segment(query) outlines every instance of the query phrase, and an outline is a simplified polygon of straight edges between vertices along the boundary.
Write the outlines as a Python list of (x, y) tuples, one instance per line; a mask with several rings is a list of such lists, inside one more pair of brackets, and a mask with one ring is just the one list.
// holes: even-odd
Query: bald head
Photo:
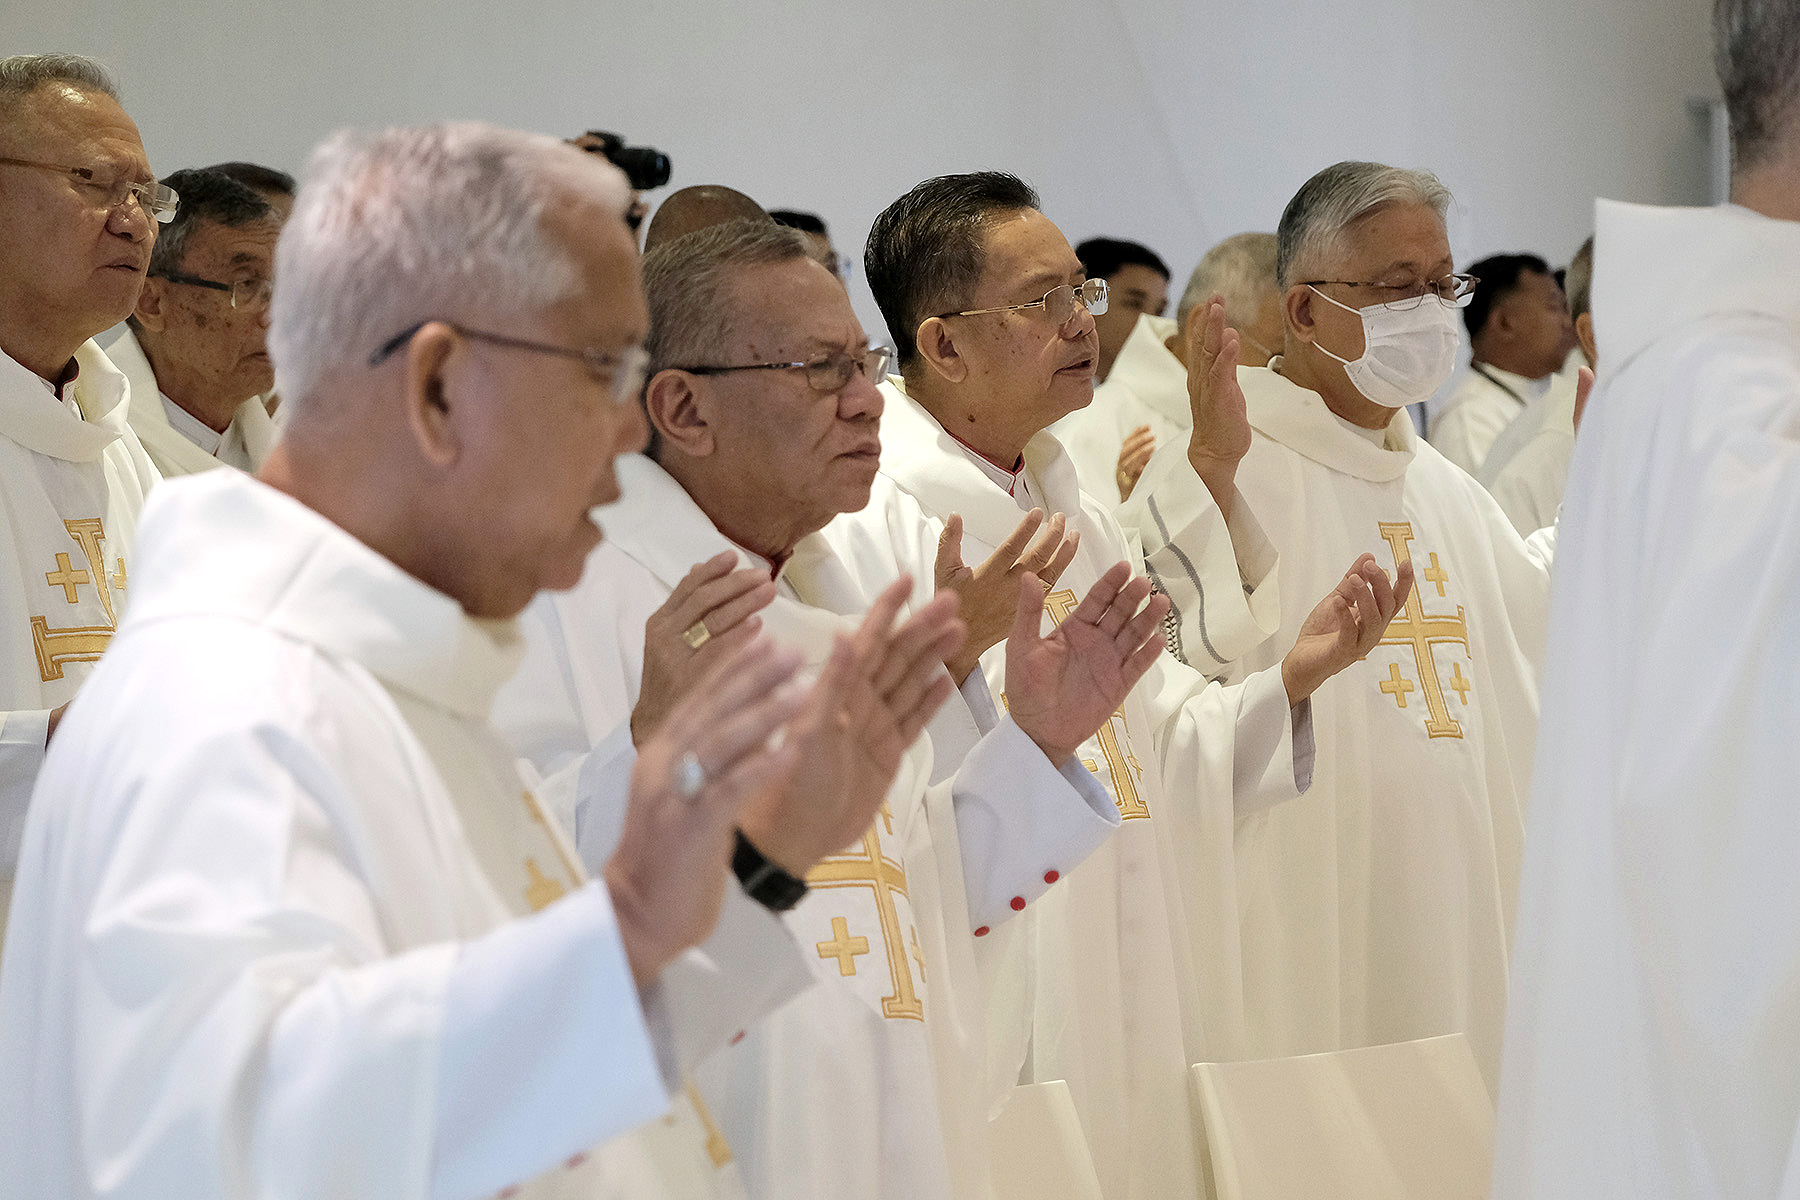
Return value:
[(654, 212), (645, 239), (645, 252), (690, 233), (737, 220), (770, 220), (765, 210), (750, 197), (734, 189), (719, 185), (699, 185), (681, 189), (669, 195)]

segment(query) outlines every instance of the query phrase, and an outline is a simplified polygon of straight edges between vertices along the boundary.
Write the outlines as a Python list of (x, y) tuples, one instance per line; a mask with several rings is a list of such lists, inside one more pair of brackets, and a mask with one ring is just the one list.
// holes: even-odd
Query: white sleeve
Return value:
[[(661, 1011), (666, 1015), (675, 1064), (683, 1073), (813, 983), (815, 977), (783, 919), (746, 895), (733, 877), (726, 885), (721, 914), (705, 942), (682, 953), (666, 968), (655, 989)], [(600, 879), (621, 837), (636, 755), (627, 724), (622, 724), (595, 749), (542, 782), (538, 793), (554, 806), (574, 813), (574, 838), (585, 870)]]
[(1055, 769), (1040, 748), (1008, 717), (982, 738), (954, 776), (952, 796), (971, 931), (989, 929), (1011, 918), (1092, 853), (1118, 826), (1121, 818), (1110, 794), (1076, 757)]
[[(667, 1045), (655, 1047), (643, 1013), (604, 886), (595, 881), (541, 912), (462, 946), (445, 980), (430, 1194), (434, 1200), (457, 1200), (490, 1195), (595, 1144), (595, 1131), (624, 1131), (661, 1113), (677, 1080)], [(279, 1024), (271, 1070), (308, 1074), (317, 1034), (329, 1034), (333, 1018), (328, 1005), (291, 1005)]]
[[(78, 1072), (86, 1153), (131, 1194), (324, 1196), (352, 1190), (404, 1200), (466, 1196), (527, 1179), (665, 1110), (665, 1081), (604, 889), (589, 885), (532, 917), (506, 923), (480, 937), (391, 950), (396, 914), (383, 908), (351, 849), (362, 836), (353, 789), (378, 788), (392, 805), (390, 836), (413, 829), (405, 769), (390, 756), (348, 778), (281, 730), (236, 730), (194, 744), (114, 795), (93, 797), (85, 840), (107, 839), (82, 852), (95, 876), (79, 921), (80, 948), (69, 1022), (84, 1044)], [(414, 872), (430, 858), (402, 851), (391, 862)], [(388, 890), (423, 887), (424, 876), (387, 881)]]
[(1276, 632), (1280, 621), (1277, 554), (1241, 491), (1235, 495), (1231, 520), (1226, 522), (1211, 494), (1188, 463), (1183, 447), (1173, 447), (1146, 470), (1138, 488), (1120, 510), (1120, 524), (1140, 541), (1148, 574), (1172, 602), (1167, 627), (1170, 648), (1177, 658), (1212, 678), (1228, 675), (1234, 664)]
[[(30, 798), (44, 758), (50, 710), (18, 710), (0, 713), (0, 879), (10, 879), (15, 874)], [(0, 923), (4, 918), (4, 910), (0, 908)]]

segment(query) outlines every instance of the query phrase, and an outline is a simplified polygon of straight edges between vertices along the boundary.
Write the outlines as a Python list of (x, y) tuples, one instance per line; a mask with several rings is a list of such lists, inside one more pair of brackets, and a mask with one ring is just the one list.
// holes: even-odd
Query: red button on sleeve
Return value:
[(1054, 884), (1061, 877), (1057, 870), (1053, 869), (1046, 872), (1043, 877), (1046, 884)]
[(1026, 906), (1026, 902), (1024, 898), (1020, 896), (1015, 896), (1011, 901), (1011, 906), (1014, 911), (1022, 911)]

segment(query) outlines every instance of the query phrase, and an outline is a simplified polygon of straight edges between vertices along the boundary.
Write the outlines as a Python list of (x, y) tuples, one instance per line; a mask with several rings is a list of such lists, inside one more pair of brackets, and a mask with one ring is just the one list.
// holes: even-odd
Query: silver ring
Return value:
[(707, 775), (696, 754), (692, 750), (684, 752), (677, 761), (674, 784), (676, 792), (685, 800), (692, 801), (700, 794), (707, 784)]

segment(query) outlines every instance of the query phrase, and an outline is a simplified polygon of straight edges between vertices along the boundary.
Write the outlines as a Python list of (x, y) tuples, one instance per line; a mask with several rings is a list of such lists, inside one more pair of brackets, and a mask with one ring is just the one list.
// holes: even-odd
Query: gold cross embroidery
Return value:
[[(1098, 739), (1113, 786), (1112, 790), (1116, 805), (1123, 820), (1148, 819), (1151, 814), (1134, 777), (1134, 769), (1141, 775), (1122, 708), (1114, 714), (1098, 732)], [(1044, 604), (1056, 624), (1060, 625), (1077, 606), (1078, 599), (1072, 590), (1064, 589), (1049, 593)], [(1099, 764), (1090, 758), (1082, 758), (1082, 765), (1097, 777), (1100, 773)]]
[[(1454, 617), (1426, 615), (1417, 587), (1408, 594), (1403, 613), (1394, 618), (1380, 644), (1411, 647), (1427, 706), (1425, 727), (1429, 737), (1463, 737), (1461, 724), (1450, 716), (1433, 654), (1433, 645), (1461, 643), (1466, 655), (1469, 651), (1465, 610), (1460, 604)], [(1379, 523), (1380, 534), (1392, 549), (1395, 565), (1411, 560), (1410, 543), (1414, 535), (1410, 523)], [(1390, 679), (1380, 684), (1381, 691), (1394, 697), (1399, 708), (1406, 708), (1406, 694), (1414, 689), (1412, 683), (1402, 677), (1399, 664), (1390, 664)], [(1448, 577), (1433, 554), (1424, 577), (1438, 587), (1441, 596)], [(1461, 693), (1466, 704), (1467, 680), (1461, 681)], [(1459, 668), (1455, 679), (1462, 679)]]
[(853, 976), (856, 972), (855, 957), (869, 953), (870, 946), (867, 938), (859, 936), (853, 938), (849, 935), (846, 918), (838, 916), (832, 918), (833, 940), (816, 943), (817, 953), (821, 959), (837, 958), (841, 976)]
[[(46, 616), (29, 617), (33, 645), (43, 683), (62, 679), (67, 664), (97, 661), (105, 651), (116, 628), (117, 618), (104, 561), (104, 528), (99, 518), (64, 521), (65, 529), (81, 550), (87, 568), (75, 567), (68, 552), (55, 554), (56, 570), (45, 573), (48, 588), (63, 591), (65, 601), (72, 605), (79, 602), (79, 587), (93, 585), (105, 616), (104, 625), (52, 628)], [(125, 563), (119, 558), (117, 580), (124, 580)]]
[[(884, 1017), (924, 1020), (923, 1004), (910, 973), (895, 896), (907, 896), (907, 882), (903, 865), (883, 855), (879, 835), (872, 827), (862, 836), (863, 855), (833, 855), (821, 861), (806, 875), (807, 883), (814, 889), (869, 887), (874, 893), (883, 942), (894, 989), (881, 1003)], [(832, 928), (838, 940), (861, 941), (866, 952), (867, 939), (850, 937), (846, 920), (833, 917)], [(838, 957), (842, 974), (852, 974), (852, 970), (843, 970), (844, 958), (836, 952), (826, 953), (830, 943), (818, 943), (821, 958)]]
[(1439, 564), (1439, 555), (1435, 552), (1429, 552), (1429, 565), (1421, 574), (1422, 578), (1435, 586), (1438, 597), (1443, 599), (1446, 595), (1447, 573)]
[(917, 967), (921, 981), (926, 980), (926, 969), (923, 954), (919, 944), (915, 927), (911, 932), (911, 955)]

